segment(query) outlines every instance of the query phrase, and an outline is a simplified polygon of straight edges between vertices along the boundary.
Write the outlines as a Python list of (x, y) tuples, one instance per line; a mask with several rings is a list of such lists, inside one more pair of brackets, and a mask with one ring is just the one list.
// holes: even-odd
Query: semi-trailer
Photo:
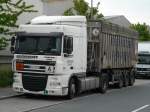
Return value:
[(11, 50), (14, 55), (12, 63), (12, 68), (14, 72), (14, 76), (13, 89), (18, 92), (29, 94), (36, 94), (58, 96), (67, 96), (68, 98), (72, 98), (78, 94), (84, 91), (95, 89), (101, 93), (105, 93), (107, 89), (109, 84), (115, 84), (119, 88), (133, 85), (135, 81), (135, 71), (134, 67), (137, 61), (138, 47), (138, 40), (137, 42), (138, 33), (133, 30), (129, 28), (125, 28), (108, 22), (104, 20), (88, 20), (83, 16), (41, 16), (35, 18), (31, 20), (29, 24), (21, 25), (19, 26), (19, 30), (17, 31), (15, 36), (11, 38)]

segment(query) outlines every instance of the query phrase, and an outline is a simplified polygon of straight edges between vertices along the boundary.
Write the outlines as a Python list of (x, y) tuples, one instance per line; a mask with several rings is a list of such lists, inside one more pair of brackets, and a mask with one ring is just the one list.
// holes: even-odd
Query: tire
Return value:
[(134, 71), (132, 71), (130, 72), (129, 81), (129, 86), (133, 86), (135, 82), (135, 76)]
[(129, 79), (128, 74), (125, 74), (124, 77), (124, 87), (127, 87), (129, 84)]
[(108, 78), (107, 74), (105, 74), (103, 73), (100, 79), (100, 83), (99, 92), (103, 94), (107, 92), (108, 84)]
[(121, 89), (123, 86), (123, 79), (120, 75), (119, 81), (116, 85), (116, 87)]
[(71, 77), (69, 84), (68, 92), (67, 99), (73, 99), (75, 97), (76, 93), (76, 87), (75, 80), (72, 78)]

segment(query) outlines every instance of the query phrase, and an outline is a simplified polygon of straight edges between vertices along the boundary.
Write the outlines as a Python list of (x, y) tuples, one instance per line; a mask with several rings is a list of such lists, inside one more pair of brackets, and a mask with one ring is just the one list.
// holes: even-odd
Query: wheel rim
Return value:
[(120, 88), (123, 87), (123, 82), (121, 78), (120, 81), (120, 85), (119, 86)]
[(134, 83), (134, 76), (131, 76), (130, 83), (130, 85), (133, 85)]
[(130, 85), (129, 84), (129, 79), (130, 78), (126, 77), (126, 86)]
[(75, 88), (75, 84), (72, 84), (71, 87), (71, 96), (73, 97), (74, 96), (76, 91)]
[(107, 83), (108, 82), (104, 81), (103, 87), (104, 91), (107, 87)]

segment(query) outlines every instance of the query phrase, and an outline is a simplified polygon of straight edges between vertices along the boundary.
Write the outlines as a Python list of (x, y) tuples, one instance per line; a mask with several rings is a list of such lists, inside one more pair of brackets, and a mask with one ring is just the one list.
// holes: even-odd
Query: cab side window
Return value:
[(63, 49), (64, 47), (63, 53), (70, 54), (72, 54), (73, 50), (73, 38), (71, 37), (65, 36), (64, 39), (64, 44)]

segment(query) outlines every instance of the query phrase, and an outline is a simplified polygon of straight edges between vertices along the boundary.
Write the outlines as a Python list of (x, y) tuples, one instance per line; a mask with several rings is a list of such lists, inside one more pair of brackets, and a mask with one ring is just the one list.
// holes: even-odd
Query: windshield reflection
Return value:
[(17, 36), (16, 49), (16, 53), (19, 54), (36, 54), (39, 55), (37, 54), (45, 55), (43, 54), (54, 55), (61, 55), (61, 49), (62, 41), (62, 37), (50, 36), (19, 36), (18, 38)]
[(138, 57), (138, 64), (150, 64), (150, 55), (142, 54), (141, 53)]

